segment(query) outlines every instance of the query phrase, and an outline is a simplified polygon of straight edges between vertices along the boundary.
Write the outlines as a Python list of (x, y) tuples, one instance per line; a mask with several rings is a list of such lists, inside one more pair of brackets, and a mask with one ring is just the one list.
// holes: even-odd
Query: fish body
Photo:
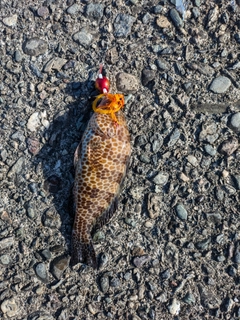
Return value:
[[(95, 252), (93, 247), (91, 233), (93, 229), (97, 229), (109, 221), (116, 208), (121, 185), (126, 172), (131, 152), (130, 137), (123, 112), (120, 110), (114, 113), (114, 120), (111, 113), (104, 113), (96, 110), (91, 118), (75, 153), (74, 161), (75, 165), (75, 181), (73, 191), (75, 217), (72, 234), (72, 254), (71, 261), (72, 265), (83, 262), (95, 268), (97, 267)], [(105, 105), (101, 101), (100, 105)]]

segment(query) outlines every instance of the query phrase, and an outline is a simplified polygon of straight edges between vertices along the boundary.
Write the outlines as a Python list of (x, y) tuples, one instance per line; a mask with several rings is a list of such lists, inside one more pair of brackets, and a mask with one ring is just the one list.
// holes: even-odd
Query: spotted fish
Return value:
[[(73, 191), (75, 217), (72, 234), (72, 249), (71, 264), (74, 265), (80, 262), (86, 263), (94, 268), (97, 267), (96, 257), (92, 242), (91, 232), (98, 229), (110, 220), (117, 206), (117, 202), (122, 182), (125, 175), (131, 152), (130, 141), (130, 136), (122, 109), (124, 102), (124, 97), (120, 94), (102, 94), (97, 97), (95, 101), (94, 113), (90, 120), (79, 145), (76, 150), (74, 159), (75, 167), (75, 181)], [(117, 107), (113, 107), (112, 101), (117, 103)]]

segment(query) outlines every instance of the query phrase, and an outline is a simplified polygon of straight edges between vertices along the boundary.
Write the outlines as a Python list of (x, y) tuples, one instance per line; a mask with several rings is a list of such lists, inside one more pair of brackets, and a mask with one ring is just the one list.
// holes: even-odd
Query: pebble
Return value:
[(229, 126), (231, 129), (237, 133), (239, 133), (240, 131), (240, 112), (236, 112), (238, 113), (233, 114), (230, 119)]
[(205, 152), (211, 156), (215, 156), (217, 151), (216, 148), (215, 149), (212, 145), (208, 144), (204, 146)]
[(239, 190), (240, 190), (240, 175), (234, 175), (233, 178), (235, 185), (236, 189)]
[(222, 217), (220, 213), (207, 213), (206, 216), (208, 221), (215, 223), (220, 224), (222, 220)]
[(10, 178), (14, 176), (12, 175), (19, 174), (22, 172), (24, 166), (25, 160), (25, 158), (24, 157), (20, 157), (13, 165), (8, 172), (7, 175)]
[(225, 93), (229, 88), (231, 84), (231, 82), (229, 78), (224, 76), (220, 76), (216, 78), (215, 78), (212, 82), (210, 86), (210, 90), (215, 93)]
[(156, 20), (156, 23), (158, 27), (163, 28), (167, 28), (171, 26), (171, 24), (167, 18), (167, 17), (163, 15), (159, 15)]
[(56, 193), (61, 189), (62, 185), (62, 181), (60, 177), (56, 175), (51, 175), (51, 176), (47, 178), (44, 182), (44, 190), (51, 193)]
[(73, 35), (73, 40), (82, 46), (87, 49), (90, 45), (93, 39), (93, 38), (92, 34), (87, 31), (87, 29), (83, 28), (78, 32)]
[(184, 302), (190, 305), (194, 305), (196, 302), (196, 300), (193, 294), (189, 292), (188, 292), (184, 298), (183, 299)]
[(9, 255), (7, 254), (3, 254), (5, 255), (0, 256), (0, 263), (4, 265), (8, 265), (10, 263), (11, 259)]
[(239, 145), (238, 142), (237, 138), (233, 137), (226, 140), (221, 144), (219, 148), (219, 152), (227, 156), (229, 156), (235, 152), (238, 148)]
[(37, 276), (43, 283), (47, 284), (49, 281), (48, 270), (47, 272), (46, 265), (43, 263), (38, 263), (35, 268), (35, 272)]
[(35, 210), (32, 204), (30, 202), (27, 206), (27, 215), (30, 219), (34, 219), (35, 217)]
[(115, 37), (127, 37), (131, 32), (131, 30), (132, 26), (136, 19), (132, 16), (127, 14), (123, 14), (121, 13), (119, 14), (118, 14), (114, 22), (114, 33)]
[(103, 253), (100, 255), (99, 264), (99, 269), (100, 269), (104, 268), (107, 264), (109, 259), (109, 257), (107, 253)]
[(202, 240), (196, 243), (196, 247), (200, 250), (206, 250), (208, 249), (208, 245), (209, 245), (211, 241), (210, 238), (208, 238), (203, 240)]
[(50, 260), (52, 256), (52, 255), (49, 249), (45, 249), (41, 251), (41, 254), (46, 260)]
[(75, 3), (74, 4), (67, 8), (67, 13), (71, 15), (75, 15), (80, 11), (80, 7), (79, 4)]
[(65, 64), (66, 64), (68, 60), (63, 58), (58, 57), (54, 57), (56, 58), (53, 58), (47, 62), (43, 69), (43, 72), (49, 73), (53, 70), (55, 70), (60, 71)]
[(18, 15), (16, 14), (13, 15), (8, 17), (3, 18), (2, 21), (5, 26), (11, 27), (15, 27), (17, 24)]
[(49, 10), (46, 6), (42, 6), (38, 8), (37, 13), (38, 15), (44, 19), (47, 19), (49, 15)]
[(17, 316), (18, 312), (19, 314), (19, 309), (17, 304), (14, 298), (10, 298), (12, 299), (7, 299), (2, 302), (1, 305), (1, 309), (4, 315), (10, 318)]
[(234, 255), (234, 262), (238, 264), (240, 264), (240, 242), (236, 247)]
[(183, 21), (180, 16), (178, 12), (175, 8), (172, 8), (170, 11), (170, 16), (175, 26), (176, 27), (178, 28), (183, 26)]
[(36, 138), (28, 138), (27, 141), (28, 149), (31, 154), (36, 155), (39, 153), (40, 149), (40, 143), (38, 139)]
[(179, 129), (177, 128), (175, 129), (174, 129), (169, 138), (168, 146), (171, 147), (176, 144), (176, 143), (179, 139), (180, 138), (180, 134), (181, 134)]
[(89, 312), (94, 315), (98, 312), (93, 304), (88, 304), (87, 309), (88, 307)]
[(39, 112), (34, 112), (29, 118), (27, 124), (27, 129), (31, 131), (31, 132), (35, 132), (40, 125), (41, 124), (40, 121), (40, 116)]
[(125, 93), (123, 94), (128, 94), (137, 92), (139, 87), (139, 82), (137, 78), (133, 75), (123, 72), (121, 72), (116, 75), (116, 84), (118, 91)]
[(198, 165), (198, 161), (196, 157), (192, 155), (188, 155), (190, 156), (187, 156), (187, 161), (192, 165), (195, 167)]
[(55, 228), (60, 228), (61, 224), (61, 220), (59, 216), (55, 211), (54, 209), (48, 209), (43, 215), (42, 219), (44, 227)]
[(144, 264), (150, 260), (150, 256), (148, 255), (141, 255), (143, 256), (138, 256), (133, 258), (133, 263), (137, 268), (141, 268)]
[(172, 315), (178, 315), (180, 311), (180, 302), (175, 298), (174, 298), (171, 303), (168, 307), (169, 313)]
[(23, 50), (25, 54), (32, 56), (37, 56), (43, 54), (47, 51), (48, 47), (48, 46), (47, 42), (43, 40), (36, 37), (35, 37), (26, 41), (23, 45)]
[(182, 204), (178, 204), (176, 207), (176, 212), (178, 217), (182, 220), (187, 220), (187, 218), (188, 214), (186, 209), (185, 208)]
[(144, 69), (142, 71), (142, 84), (145, 86), (150, 82), (153, 80), (154, 80), (156, 73), (154, 70)]
[(54, 277), (59, 280), (62, 276), (63, 273), (66, 269), (68, 267), (70, 258), (65, 256), (61, 256), (56, 258), (52, 261), (52, 266), (51, 271)]
[(103, 231), (99, 230), (98, 231), (94, 233), (93, 237), (93, 241), (95, 242), (99, 242), (105, 239), (105, 233)]
[(201, 14), (199, 9), (197, 7), (193, 7), (192, 12), (193, 15), (195, 19), (198, 19), (199, 18)]
[(86, 10), (86, 16), (91, 19), (97, 20), (98, 21), (102, 18), (103, 14), (103, 5), (100, 3), (91, 3), (87, 5)]
[(216, 123), (206, 124), (205, 123), (202, 125), (202, 129), (199, 135), (199, 141), (205, 141), (209, 143), (209, 144), (213, 144), (218, 138), (219, 137), (218, 130)]
[(169, 174), (164, 172), (161, 172), (159, 173), (154, 177), (153, 182), (158, 185), (164, 185), (168, 182), (169, 176)]
[(142, 20), (143, 24), (147, 24), (151, 21), (152, 17), (150, 13), (147, 12), (143, 17)]
[(162, 58), (160, 58), (156, 60), (156, 64), (158, 68), (162, 71), (167, 71), (169, 70), (171, 66), (169, 62), (168, 62), (164, 59)]
[(105, 273), (102, 277), (101, 275), (100, 282), (100, 287), (102, 292), (105, 293), (108, 291), (109, 287), (109, 278)]

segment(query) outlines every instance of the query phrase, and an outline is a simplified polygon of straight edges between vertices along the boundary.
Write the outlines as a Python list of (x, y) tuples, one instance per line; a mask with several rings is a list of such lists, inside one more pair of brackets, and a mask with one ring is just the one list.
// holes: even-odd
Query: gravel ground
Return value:
[[(22, 0), (0, 1), (0, 117), (0, 265), (0, 318), (33, 320), (56, 319), (125, 319), (129, 320), (150, 319), (240, 319), (240, 224), (239, 220), (240, 198), (240, 149), (239, 144), (240, 122), (240, 5), (239, 1), (217, 0), (213, 1), (191, 0), (186, 7), (175, 7), (176, 1), (114, 0), (92, 1), (56, 0), (37, 1)], [(91, 114), (91, 98), (97, 94), (93, 84), (101, 61), (105, 64), (106, 72), (112, 83), (112, 92), (124, 92), (126, 103), (125, 111), (131, 135), (133, 154), (117, 212), (112, 221), (93, 236), (99, 263), (98, 272), (80, 264), (72, 268), (68, 267), (72, 220), (68, 200), (73, 181), (73, 154)]]

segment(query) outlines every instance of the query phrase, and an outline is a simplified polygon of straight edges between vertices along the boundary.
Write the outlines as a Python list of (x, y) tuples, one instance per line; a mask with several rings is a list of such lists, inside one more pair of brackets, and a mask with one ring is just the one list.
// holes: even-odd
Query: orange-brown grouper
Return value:
[(130, 140), (130, 136), (122, 109), (124, 105), (124, 96), (121, 94), (111, 94), (103, 90), (105, 93), (98, 95), (93, 104), (94, 113), (90, 120), (79, 145), (76, 150), (74, 159), (75, 167), (75, 180), (73, 192), (74, 196), (74, 203), (75, 217), (72, 234), (72, 249), (71, 264), (74, 265), (80, 262), (85, 263), (97, 269), (97, 264), (96, 257), (92, 242), (91, 232), (99, 228), (109, 221), (116, 209), (118, 196), (119, 196), (121, 185), (126, 172), (131, 153)]

